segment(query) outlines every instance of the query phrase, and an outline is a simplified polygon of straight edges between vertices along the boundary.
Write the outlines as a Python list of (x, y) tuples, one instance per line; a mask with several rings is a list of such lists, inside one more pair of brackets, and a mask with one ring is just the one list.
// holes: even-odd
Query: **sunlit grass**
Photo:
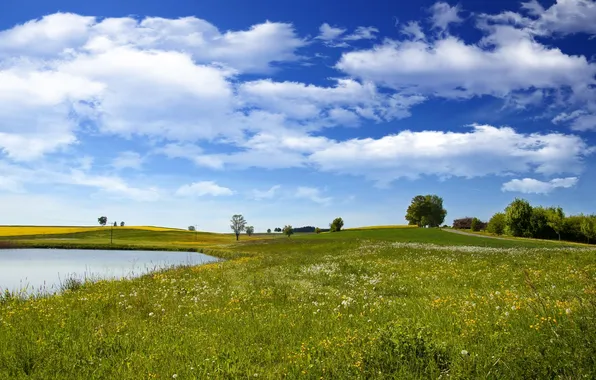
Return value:
[(417, 226), (413, 225), (381, 225), (377, 226), (365, 226), (361, 227), (347, 228), (343, 230), (364, 230), (383, 229), (391, 229), (412, 228), (418, 228)]
[[(3, 296), (0, 301), (0, 378), (77, 378), (81, 379), (198, 378), (386, 378), (413, 379), (417, 378), (492, 379), (596, 378), (596, 277), (595, 250), (509, 241), (457, 235), (438, 230), (416, 229), (386, 229), (297, 236), (267, 240), (243, 239), (238, 245), (232, 238), (218, 246), (229, 261), (157, 272), (135, 279), (84, 284), (55, 297), (24, 300)], [(159, 244), (179, 244), (177, 232), (146, 232), (132, 241), (138, 245), (141, 236), (165, 239)]]

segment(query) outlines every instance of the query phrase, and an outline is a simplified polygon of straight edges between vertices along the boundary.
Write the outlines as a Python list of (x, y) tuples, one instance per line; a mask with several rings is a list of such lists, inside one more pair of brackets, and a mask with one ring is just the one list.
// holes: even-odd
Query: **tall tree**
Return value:
[(411, 203), (407, 210), (405, 218), (409, 223), (411, 225), (417, 225), (420, 227), (430, 226), (428, 227), (438, 227), (444, 222), (447, 212), (443, 207), (443, 199), (436, 195), (418, 195), (413, 198)]
[(252, 226), (248, 226), (244, 229), (246, 229), (246, 234), (247, 232), (248, 236), (251, 236), (254, 232), (254, 227)]
[(269, 227), (267, 230), (268, 235), (269, 234), (271, 233), (271, 229)]
[(244, 231), (246, 229), (246, 225), (247, 223), (245, 219), (242, 215), (236, 214), (232, 216), (230, 228), (233, 230), (236, 236), (236, 240), (239, 240), (240, 233)]
[(559, 241), (561, 240), (561, 232), (563, 231), (565, 220), (565, 215), (561, 207), (552, 207), (547, 210), (547, 224), (557, 233)]
[(531, 237), (531, 230), (532, 207), (527, 200), (517, 198), (509, 204), (505, 210), (506, 227), (513, 236), (518, 236)]
[(106, 216), (102, 216), (98, 218), (98, 222), (101, 226), (105, 226), (107, 223), (107, 218)]
[(283, 233), (288, 236), (288, 239), (294, 232), (294, 231), (291, 225), (286, 225), (283, 229)]
[(330, 231), (333, 232), (337, 232), (341, 231), (342, 226), (343, 228), (344, 223), (343, 219), (340, 217), (336, 218), (330, 224)]
[(117, 226), (117, 222), (115, 221), (114, 220), (113, 226)]

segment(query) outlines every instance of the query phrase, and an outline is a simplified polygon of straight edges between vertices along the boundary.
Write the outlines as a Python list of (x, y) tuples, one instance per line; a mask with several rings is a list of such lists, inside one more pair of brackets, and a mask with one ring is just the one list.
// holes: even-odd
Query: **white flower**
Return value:
[(463, 350), (462, 349), (461, 354), (465, 356), (469, 354), (467, 350)]
[(178, 375), (176, 374), (174, 374), (173, 373), (172, 378), (174, 378), (174, 379), (178, 377)]
[(566, 314), (570, 314), (571, 313), (571, 309), (568, 308), (565, 310)]
[(155, 314), (152, 312), (150, 312), (149, 315), (151, 317)]

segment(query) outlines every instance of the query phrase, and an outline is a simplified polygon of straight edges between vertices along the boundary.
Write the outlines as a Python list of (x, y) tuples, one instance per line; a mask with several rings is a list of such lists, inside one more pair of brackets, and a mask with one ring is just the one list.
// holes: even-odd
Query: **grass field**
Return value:
[[(0, 378), (160, 379), (219, 378), (383, 378), (414, 379), (423, 378), (554, 379), (596, 378), (596, 249), (569, 248), (547, 242), (500, 240), (454, 234), (436, 229), (373, 229), (324, 234), (298, 234), (289, 239), (281, 236), (259, 236), (234, 243), (234, 236), (199, 233), (200, 241), (186, 240), (187, 232), (139, 231), (119, 237), (128, 245), (163, 247), (205, 246), (219, 251), (228, 261), (196, 267), (184, 267), (122, 281), (102, 281), (53, 297), (22, 300), (4, 296), (0, 302)], [(76, 234), (77, 244), (104, 244), (105, 235), (90, 231)], [(22, 244), (51, 243), (47, 236), (27, 237)]]

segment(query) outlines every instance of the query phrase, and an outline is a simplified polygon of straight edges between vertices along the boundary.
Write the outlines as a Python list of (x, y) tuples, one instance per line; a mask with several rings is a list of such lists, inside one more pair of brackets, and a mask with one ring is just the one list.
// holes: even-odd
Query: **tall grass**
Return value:
[(174, 268), (123, 281), (98, 281), (55, 296), (25, 300), (8, 296), (0, 301), (0, 378), (72, 378), (76, 379), (203, 378), (423, 378), (488, 379), (596, 378), (596, 267), (593, 250), (576, 248), (511, 248), (456, 246), (375, 239), (371, 232), (368, 239), (282, 239), (238, 245), (229, 255), (232, 260), (193, 267)]

